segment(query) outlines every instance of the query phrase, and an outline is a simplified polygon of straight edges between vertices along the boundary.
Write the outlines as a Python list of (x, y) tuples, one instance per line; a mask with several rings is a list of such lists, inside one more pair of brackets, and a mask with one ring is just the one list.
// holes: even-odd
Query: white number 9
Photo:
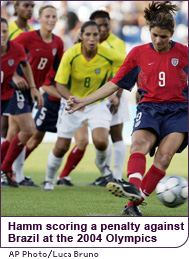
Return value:
[(159, 80), (159, 85), (160, 87), (164, 87), (165, 85), (165, 72), (160, 72), (159, 74), (159, 78), (160, 82)]

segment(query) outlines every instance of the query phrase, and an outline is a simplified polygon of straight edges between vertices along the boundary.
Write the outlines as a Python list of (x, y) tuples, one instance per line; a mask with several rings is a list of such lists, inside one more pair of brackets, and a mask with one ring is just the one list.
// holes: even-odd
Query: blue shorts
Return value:
[(34, 119), (35, 120), (36, 128), (38, 131), (47, 132), (52, 132), (56, 133), (57, 131), (56, 125), (57, 123), (59, 107), (60, 107), (60, 102), (53, 101), (48, 98), (48, 94), (44, 92), (43, 97), (44, 101), (44, 105), (37, 113)]
[(20, 91), (22, 90), (15, 90), (13, 97), (10, 100), (10, 102), (7, 110), (6, 111), (6, 112), (11, 114), (12, 115), (17, 115), (25, 113), (31, 113), (34, 105), (31, 98), (30, 92), (29, 88), (28, 90)]
[[(153, 131), (157, 136), (157, 141), (156, 146), (158, 146), (160, 141), (166, 136), (174, 132), (188, 133), (188, 103), (140, 103), (137, 108), (137, 113), (136, 117), (134, 121), (133, 132), (140, 129), (149, 129)], [(182, 152), (186, 148), (188, 144), (188, 134), (186, 134), (186, 137), (177, 152), (178, 153)]]

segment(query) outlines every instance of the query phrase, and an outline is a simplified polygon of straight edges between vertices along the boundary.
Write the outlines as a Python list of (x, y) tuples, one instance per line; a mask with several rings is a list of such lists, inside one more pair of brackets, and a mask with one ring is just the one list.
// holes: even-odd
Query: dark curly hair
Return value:
[(149, 25), (150, 30), (154, 27), (158, 27), (162, 29), (166, 29), (169, 30), (173, 35), (175, 26), (175, 21), (173, 17), (173, 14), (175, 14), (175, 12), (179, 10), (179, 7), (178, 6), (171, 3), (171, 1), (161, 1), (163, 2), (157, 1), (153, 1), (153, 2), (149, 4), (147, 8), (145, 8), (144, 13), (144, 18), (146, 19), (147, 25)]
[(98, 10), (94, 12), (93, 12), (90, 17), (89, 19), (92, 20), (94, 20), (98, 18), (108, 18), (109, 21), (110, 19), (110, 17), (108, 12), (102, 10)]

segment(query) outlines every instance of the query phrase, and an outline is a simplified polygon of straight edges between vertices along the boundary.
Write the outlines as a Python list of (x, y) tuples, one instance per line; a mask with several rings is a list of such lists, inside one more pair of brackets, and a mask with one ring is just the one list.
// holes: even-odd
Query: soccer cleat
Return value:
[(3, 179), (1, 176), (1, 187), (10, 187)]
[(128, 206), (130, 207), (125, 206), (122, 212), (122, 215), (137, 216), (142, 216), (141, 210), (140, 210), (139, 206), (134, 205), (132, 206)]
[(100, 177), (95, 180), (96, 181), (90, 184), (91, 185), (104, 187), (106, 187), (106, 186), (109, 182), (114, 180), (112, 176), (112, 174), (108, 175), (104, 177)]
[(1, 187), (9, 187), (8, 183), (7, 185), (3, 180), (1, 183)]
[(5, 171), (1, 171), (1, 177), (2, 177), (4, 182), (8, 185), (12, 186), (13, 187), (19, 187), (19, 185), (16, 181), (14, 177), (14, 175), (12, 171), (7, 172)]
[(107, 183), (114, 181), (113, 177), (112, 172), (109, 167), (110, 166), (105, 165), (103, 169), (103, 172), (109, 172), (109, 174), (105, 176), (102, 176), (96, 179), (93, 183), (89, 184), (90, 185), (105, 187), (106, 187)]
[(105, 187), (106, 186), (108, 182), (102, 177), (97, 178), (93, 183), (89, 184), (91, 185)]
[(73, 186), (75, 185), (71, 183), (71, 181), (64, 178), (60, 178), (57, 182), (57, 185), (64, 186)]
[(31, 182), (31, 178), (27, 177), (25, 177), (25, 179), (20, 182), (19, 183), (20, 186), (37, 187), (40, 187), (37, 185), (32, 181)]
[(110, 192), (116, 196), (120, 197), (124, 197), (135, 202), (137, 202), (141, 200), (141, 196), (140, 192), (137, 187), (133, 184), (125, 181), (123, 180), (116, 180), (113, 182), (109, 182), (106, 187)]
[(45, 191), (50, 191), (54, 190), (54, 183), (50, 181), (46, 181), (43, 183), (43, 187), (42, 190)]

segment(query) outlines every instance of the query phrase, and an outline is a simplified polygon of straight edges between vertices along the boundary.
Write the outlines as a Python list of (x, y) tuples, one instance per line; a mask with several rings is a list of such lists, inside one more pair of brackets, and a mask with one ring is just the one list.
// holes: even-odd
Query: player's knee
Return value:
[(55, 146), (55, 149), (54, 147), (53, 152), (55, 156), (60, 158), (64, 156), (64, 154), (69, 150), (62, 147)]
[(26, 130), (25, 135), (29, 136), (28, 137), (28, 139), (33, 136), (35, 132), (35, 128), (32, 128), (32, 126), (27, 132)]
[(97, 139), (94, 141), (94, 144), (96, 148), (97, 149), (101, 151), (102, 151), (106, 150), (108, 145), (108, 141), (104, 140), (106, 139), (99, 139), (101, 138)]
[(149, 152), (150, 146), (150, 142), (145, 139), (145, 138), (141, 139), (136, 139), (132, 142), (131, 146), (130, 151), (131, 154), (135, 152), (141, 152), (145, 154), (147, 154)]
[(66, 143), (62, 144), (61, 142), (57, 141), (54, 149), (53, 150), (54, 155), (57, 157), (63, 157), (68, 150), (70, 145), (71, 144)]
[(14, 129), (16, 128), (12, 129), (14, 128), (10, 128), (9, 127), (8, 132), (6, 137), (9, 142), (11, 142), (15, 135), (16, 136), (19, 132), (19, 130)]
[(160, 154), (159, 154), (155, 156), (155, 163), (157, 163), (161, 166), (162, 170), (163, 170), (165, 171), (168, 167), (170, 163), (172, 158), (172, 154), (168, 152)]
[(23, 144), (26, 144), (28, 140), (32, 137), (35, 131), (36, 130), (34, 130), (31, 128), (27, 129), (29, 130), (22, 131), (19, 133), (20, 139)]
[(29, 137), (29, 138), (33, 136), (34, 135), (36, 131), (35, 124), (33, 123), (28, 124), (27, 126), (23, 127), (24, 128), (20, 131), (23, 131), (25, 135), (28, 135)]
[(76, 141), (76, 144), (79, 150), (85, 150), (89, 142), (88, 143), (88, 138), (82, 138), (84, 139), (80, 139)]

